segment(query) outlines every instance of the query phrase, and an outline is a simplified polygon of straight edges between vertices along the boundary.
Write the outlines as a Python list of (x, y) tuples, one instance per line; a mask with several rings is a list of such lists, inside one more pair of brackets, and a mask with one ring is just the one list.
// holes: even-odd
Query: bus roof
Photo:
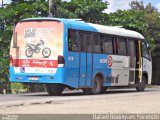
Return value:
[(40, 21), (49, 20), (58, 21), (62, 22), (67, 25), (67, 27), (72, 29), (83, 30), (87, 31), (96, 32), (112, 35), (115, 35), (120, 36), (133, 38), (144, 39), (143, 35), (142, 35), (139, 33), (135, 31), (124, 29), (126, 28), (122, 28), (114, 26), (110, 26), (100, 25), (96, 24), (88, 23), (74, 19), (57, 18), (52, 18), (47, 17), (43, 18), (30, 18), (22, 20), (20, 21)]

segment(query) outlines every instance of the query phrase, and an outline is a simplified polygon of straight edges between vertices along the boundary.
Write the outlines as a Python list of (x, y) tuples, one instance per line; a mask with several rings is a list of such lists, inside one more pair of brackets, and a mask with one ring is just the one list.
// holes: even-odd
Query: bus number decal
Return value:
[(70, 61), (74, 61), (74, 57), (73, 56), (69, 56), (68, 59)]
[(100, 59), (100, 63), (107, 63), (107, 59)]

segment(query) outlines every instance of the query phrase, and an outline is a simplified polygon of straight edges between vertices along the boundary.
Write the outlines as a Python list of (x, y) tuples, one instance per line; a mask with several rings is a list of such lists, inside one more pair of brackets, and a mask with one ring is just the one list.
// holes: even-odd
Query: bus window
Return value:
[(129, 45), (130, 51), (129, 49), (130, 57), (130, 66), (131, 68), (135, 67), (135, 62), (136, 52), (135, 48), (136, 50), (135, 45), (135, 40), (130, 39), (129, 41)]
[(118, 49), (119, 49), (118, 52), (119, 55), (127, 55), (127, 42), (125, 38), (118, 38), (118, 44), (119, 42)]
[(92, 52), (92, 41), (91, 37), (93, 37), (91, 35), (87, 35), (86, 37), (87, 45), (87, 52)]
[(135, 73), (136, 59), (136, 53), (135, 48), (136, 50), (135, 44), (135, 40), (129, 39), (129, 46), (130, 60), (130, 71), (129, 80), (130, 82), (134, 82), (135, 78)]
[(112, 50), (114, 50), (114, 54), (118, 54), (119, 48), (118, 42), (118, 38), (116, 37), (114, 37), (113, 42), (114, 49)]
[(86, 50), (85, 42), (85, 38), (84, 34), (79, 34), (79, 38), (80, 46), (80, 50), (81, 52), (85, 52)]
[(101, 43), (99, 37), (99, 36), (100, 35), (96, 34), (94, 36), (94, 52), (99, 53), (101, 53)]
[(109, 54), (113, 54), (113, 50), (112, 41), (112, 37), (110, 36), (102, 35), (101, 37), (102, 45), (102, 49), (103, 53)]
[(68, 36), (68, 50), (71, 51), (78, 51), (79, 50), (77, 36), (76, 38), (77, 32), (76, 31), (70, 30), (69, 29)]
[(144, 57), (150, 60), (150, 55), (147, 47), (145, 43), (143, 41), (142, 44), (142, 49), (143, 57)]

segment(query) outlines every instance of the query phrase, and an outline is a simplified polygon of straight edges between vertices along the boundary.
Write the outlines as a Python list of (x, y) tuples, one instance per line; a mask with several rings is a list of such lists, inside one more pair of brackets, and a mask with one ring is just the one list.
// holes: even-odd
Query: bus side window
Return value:
[(92, 38), (91, 40), (92, 36), (91, 35), (87, 35), (86, 39), (87, 45), (86, 43), (87, 47), (87, 52), (92, 52)]
[(99, 36), (100, 35), (96, 34), (94, 36), (94, 52), (99, 53), (101, 53), (101, 45), (102, 45), (100, 41)]
[(113, 42), (114, 49), (112, 50), (114, 50), (114, 54), (118, 55), (119, 51), (118, 38), (116, 37), (114, 37)]
[(150, 56), (149, 51), (145, 43), (143, 41), (142, 44), (142, 49), (143, 57), (144, 57), (150, 60)]
[(112, 37), (111, 36), (103, 35), (101, 37), (102, 45), (102, 49), (103, 53), (109, 54), (113, 54), (113, 47), (112, 44), (113, 46), (112, 41)]
[(80, 50), (81, 52), (85, 52), (86, 50), (86, 48), (85, 43), (86, 45), (85, 40), (85, 35), (83, 34), (79, 34), (79, 38), (80, 46)]
[(71, 51), (79, 51), (78, 40), (77, 36), (77, 32), (72, 30), (69, 30), (68, 35), (68, 50)]
[(127, 55), (127, 40), (124, 38), (120, 38), (119, 36), (118, 41), (118, 45), (119, 43), (118, 48), (118, 54), (121, 55)]

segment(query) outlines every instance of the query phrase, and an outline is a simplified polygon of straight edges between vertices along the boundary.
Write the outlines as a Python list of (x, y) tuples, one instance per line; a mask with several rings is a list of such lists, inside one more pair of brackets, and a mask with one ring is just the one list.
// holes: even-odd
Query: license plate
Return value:
[(35, 80), (35, 81), (40, 79), (38, 78), (40, 77), (29, 77), (29, 80)]

